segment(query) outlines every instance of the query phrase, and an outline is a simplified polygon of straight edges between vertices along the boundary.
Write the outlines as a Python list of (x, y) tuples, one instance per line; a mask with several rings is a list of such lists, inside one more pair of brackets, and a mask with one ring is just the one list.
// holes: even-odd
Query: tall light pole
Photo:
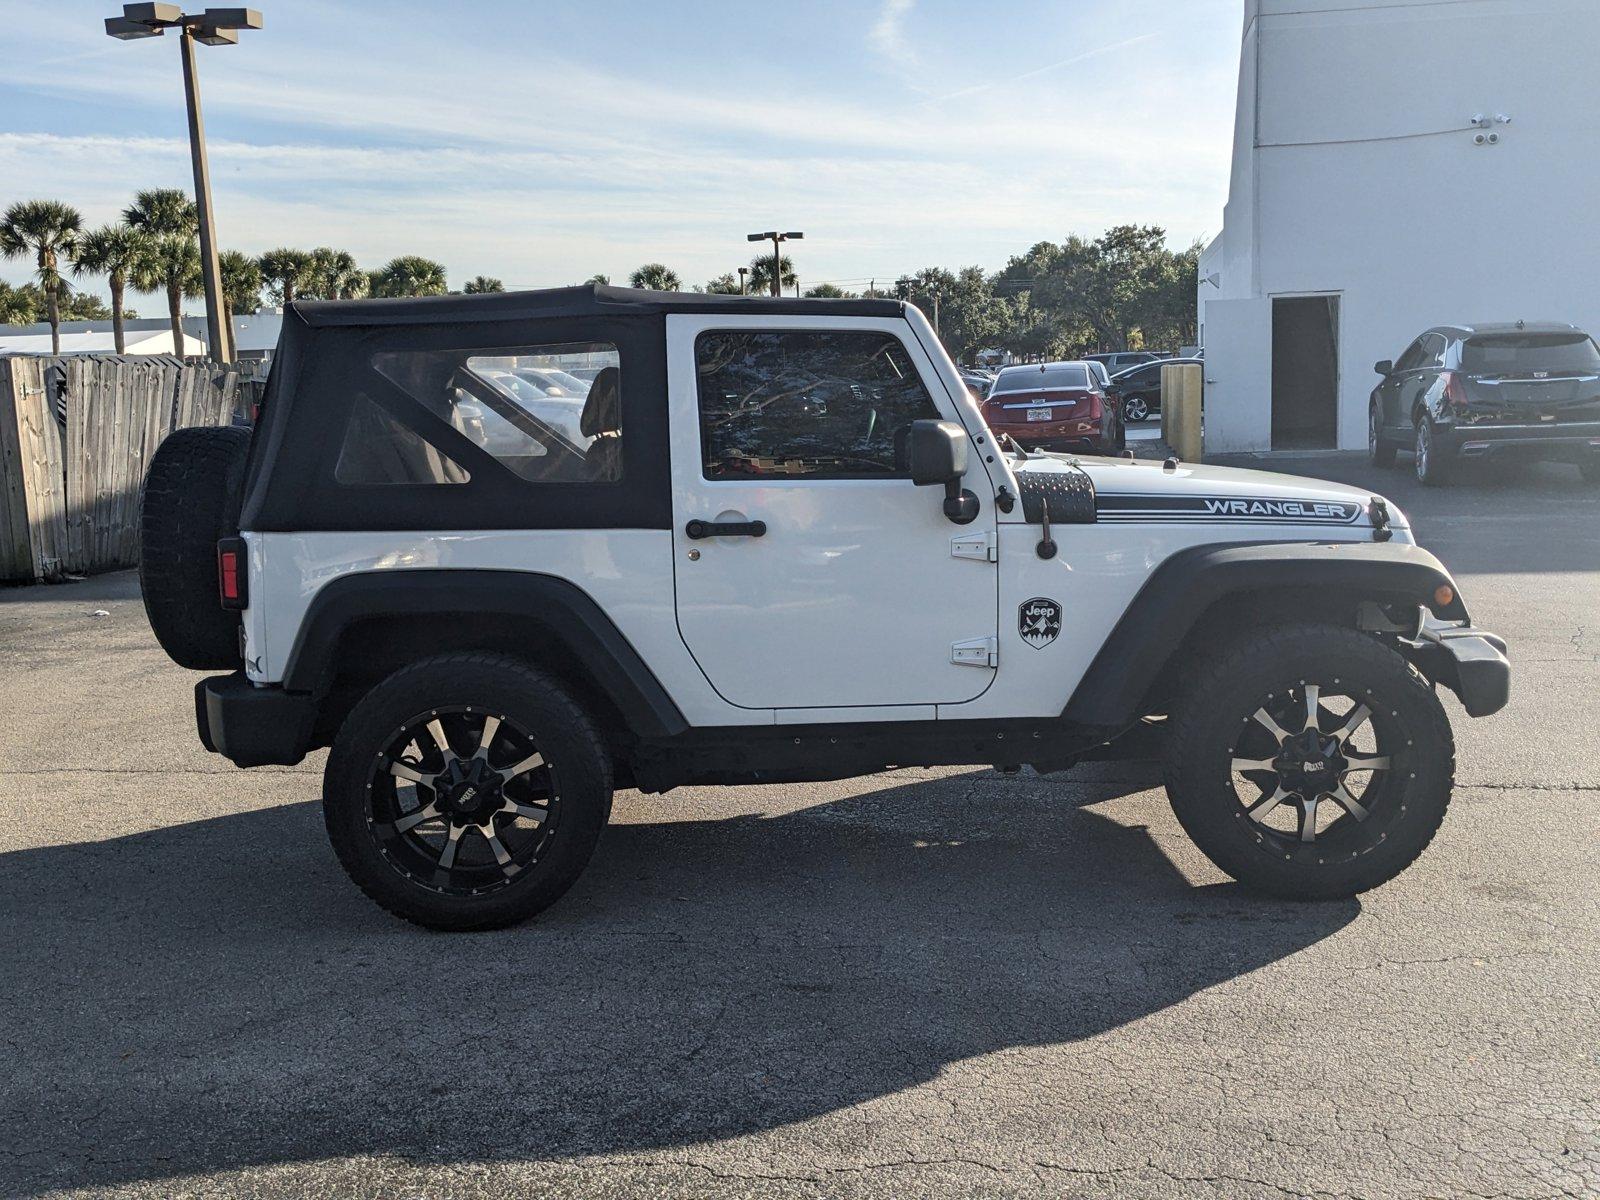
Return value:
[(209, 355), (220, 364), (233, 360), (233, 340), (224, 305), (194, 49), (196, 40), (208, 45), (237, 44), (239, 30), (263, 28), (261, 13), (250, 8), (208, 8), (199, 14), (185, 14), (173, 3), (125, 3), (122, 17), (105, 19), (106, 34), (123, 41), (162, 36), (168, 27), (178, 29), (198, 219), (200, 256), (206, 305)]
[(776, 298), (781, 297), (781, 243), (788, 240), (799, 240), (804, 238), (804, 232), (785, 232), (769, 231), (760, 233), (747, 234), (747, 241), (754, 242), (772, 240), (774, 258), (771, 285), (771, 295)]
[(740, 294), (747, 295), (747, 279), (749, 272), (749, 268), (741, 265), (737, 270), (739, 278)]

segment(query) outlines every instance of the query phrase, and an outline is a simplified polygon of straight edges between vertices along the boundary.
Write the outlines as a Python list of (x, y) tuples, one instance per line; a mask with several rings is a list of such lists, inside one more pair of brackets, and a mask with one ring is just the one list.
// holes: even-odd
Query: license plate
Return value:
[(1048, 421), (1053, 419), (1053, 409), (1049, 408), (1032, 408), (1027, 411), (1027, 421)]

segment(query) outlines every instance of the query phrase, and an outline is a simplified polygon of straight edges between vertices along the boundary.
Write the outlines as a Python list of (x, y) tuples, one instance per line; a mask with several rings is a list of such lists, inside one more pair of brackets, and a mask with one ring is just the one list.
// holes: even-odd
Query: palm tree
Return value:
[[(770, 295), (772, 289), (773, 259), (771, 255), (758, 255), (751, 262), (748, 285), (750, 293), (754, 295)], [(792, 288), (797, 281), (789, 255), (782, 255), (779, 261), (780, 289)]]
[(496, 278), (479, 275), (468, 281), (463, 288), (464, 293), (471, 294), (502, 293), (506, 290), (502, 281)]
[(192, 298), (202, 294), (200, 256), (196, 239), (182, 234), (165, 234), (154, 239), (150, 256), (141, 263), (133, 278), (134, 285), (144, 292), (165, 291), (174, 343), (174, 353), (182, 356), (185, 344), (182, 323), (181, 302), (184, 297)]
[(153, 236), (168, 235), (198, 236), (198, 215), (196, 205), (181, 189), (153, 189), (138, 192), (132, 205), (124, 210), (123, 219), (126, 224)]
[(660, 291), (675, 292), (681, 290), (681, 280), (675, 272), (660, 263), (647, 263), (634, 271), (630, 277), (630, 285), (635, 288)]
[(418, 255), (397, 256), (374, 274), (372, 295), (387, 297), (401, 297), (443, 295), (447, 292), (446, 269), (442, 264)]
[(307, 275), (297, 292), (303, 299), (351, 299), (366, 293), (368, 276), (358, 266), (349, 252), (329, 247), (318, 247), (310, 252)]
[(59, 289), (65, 286), (59, 274), (60, 256), (71, 252), (80, 233), (82, 222), (81, 213), (65, 203), (48, 200), (35, 200), (14, 203), (0, 220), (0, 254), (9, 259), (33, 255), (36, 263), (36, 276), (46, 299), (47, 317), (51, 326), (52, 354), (60, 353), (59, 326), (60, 322)]
[(103, 274), (108, 277), (115, 352), (120, 355), (125, 353), (125, 317), (124, 296), (126, 287), (152, 252), (152, 237), (144, 232), (126, 224), (109, 224), (82, 235), (75, 246), (73, 257), (74, 275)]
[(17, 288), (0, 280), (0, 325), (25, 325), (33, 323), (36, 318), (36, 304), (33, 292), (28, 288)]
[(218, 255), (222, 286), (224, 315), (230, 329), (235, 313), (253, 313), (259, 305), (259, 297), (263, 282), (259, 265), (254, 258), (235, 250), (225, 250)]
[(309, 280), (313, 257), (304, 251), (283, 247), (268, 251), (259, 257), (258, 264), (265, 281), (285, 306), (294, 302), (297, 293)]

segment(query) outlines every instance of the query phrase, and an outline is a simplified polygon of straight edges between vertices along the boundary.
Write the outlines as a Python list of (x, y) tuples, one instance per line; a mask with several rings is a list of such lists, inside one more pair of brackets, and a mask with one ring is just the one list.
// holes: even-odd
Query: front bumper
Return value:
[(1509, 455), (1575, 462), (1600, 460), (1600, 422), (1562, 423), (1551, 422), (1534, 424), (1456, 424), (1435, 426), (1435, 443), (1443, 451), (1456, 457), (1469, 458)]
[(206, 749), (224, 756), (242, 768), (263, 765), (294, 765), (302, 760), (310, 747), (317, 708), (315, 698), (308, 694), (287, 692), (277, 687), (260, 687), (251, 683), (241, 671), (229, 675), (209, 677), (198, 682), (195, 688), (196, 717), (199, 737)]
[(1431, 682), (1444, 685), (1455, 692), (1470, 717), (1487, 716), (1505, 707), (1509, 700), (1510, 674), (1505, 641), (1496, 635), (1470, 625), (1454, 624), (1438, 620), (1422, 609), (1417, 632), (1413, 637), (1399, 639), (1402, 651)]

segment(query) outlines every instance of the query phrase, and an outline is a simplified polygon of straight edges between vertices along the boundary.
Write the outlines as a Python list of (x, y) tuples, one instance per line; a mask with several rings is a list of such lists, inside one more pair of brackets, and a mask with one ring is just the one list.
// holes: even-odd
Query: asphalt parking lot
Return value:
[(194, 741), (189, 675), (169, 665), (151, 641), (131, 574), (0, 594), (0, 1038), (0, 1195), (742, 1196), (1543, 1197), (1600, 1195), (1600, 493), (1563, 467), (1475, 472), (1462, 486), (1434, 492), (1347, 455), (1276, 461), (1272, 465), (1382, 488), (1456, 573), (1476, 620), (1510, 638), (1516, 676), (1511, 709), (1473, 723), (1450, 701), (1459, 743), (1458, 794), (1441, 834), (1412, 871), (1359, 901), (1293, 906), (1242, 894), (1189, 847), (1148, 770), (1114, 765), (1046, 778), (967, 770), (912, 771), (834, 784), (619, 795), (614, 825), (577, 888), (539, 923), (488, 935), (430, 935), (386, 917), (346, 882), (325, 842), (318, 803), (321, 756), (297, 768), (236, 771)]

